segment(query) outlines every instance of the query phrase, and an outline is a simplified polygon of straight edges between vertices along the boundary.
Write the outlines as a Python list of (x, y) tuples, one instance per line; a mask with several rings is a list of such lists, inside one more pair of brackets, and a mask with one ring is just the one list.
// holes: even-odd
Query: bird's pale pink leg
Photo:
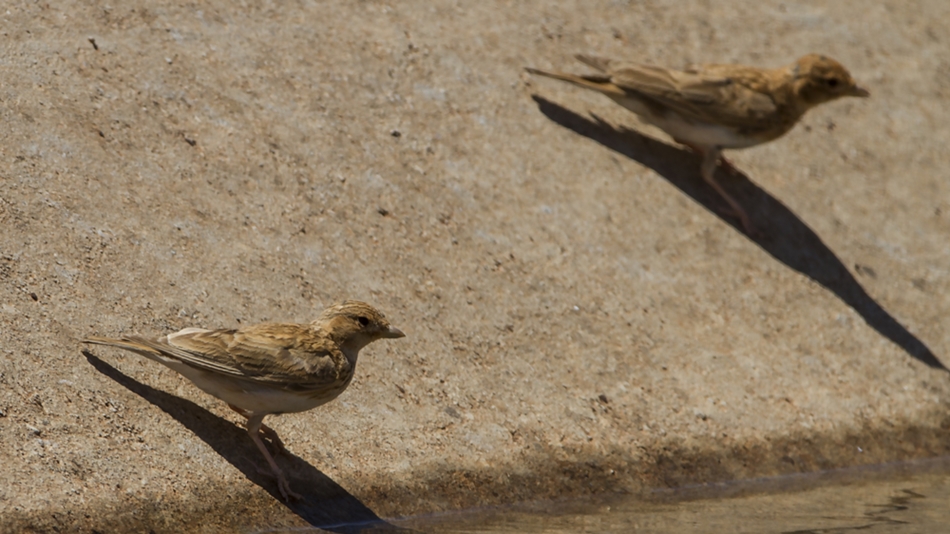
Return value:
[[(269, 439), (274, 446), (278, 454), (286, 455), (289, 456), (290, 454), (277, 434), (273, 429), (262, 423), (260, 427), (261, 433), (268, 439)], [(227, 404), (230, 408), (247, 419), (250, 419), (251, 414), (245, 410), (231, 404)]]
[(302, 498), (302, 496), (292, 491), (286, 478), (267, 449), (260, 437), (262, 424), (263, 419), (265, 415), (253, 415), (248, 419), (247, 426), (248, 433), (266, 459), (278, 481), (278, 488), (285, 500), (289, 502), (291, 498), (296, 499)]
[(720, 157), (720, 149), (714, 147), (701, 152), (703, 155), (703, 160), (701, 166), (701, 174), (703, 178), (709, 185), (713, 187), (720, 196), (729, 203), (735, 216), (739, 218), (746, 233), (752, 235), (757, 233), (746, 212), (740, 204), (731, 196), (727, 193), (715, 179), (714, 175), (717, 168)]
[(277, 434), (273, 429), (267, 426), (262, 424), (261, 427), (261, 432), (264, 436), (268, 438), (274, 446), (278, 454), (287, 455), (289, 456), (290, 454)]

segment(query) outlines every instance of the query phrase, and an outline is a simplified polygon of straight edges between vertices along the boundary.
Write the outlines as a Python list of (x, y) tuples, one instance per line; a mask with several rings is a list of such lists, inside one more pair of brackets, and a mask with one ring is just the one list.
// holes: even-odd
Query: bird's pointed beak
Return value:
[(404, 332), (397, 328), (390, 325), (387, 330), (383, 332), (383, 338), (401, 338), (406, 336)]
[(870, 96), (870, 92), (867, 90), (859, 86), (854, 86), (849, 93), (849, 96), (852, 96), (865, 98)]

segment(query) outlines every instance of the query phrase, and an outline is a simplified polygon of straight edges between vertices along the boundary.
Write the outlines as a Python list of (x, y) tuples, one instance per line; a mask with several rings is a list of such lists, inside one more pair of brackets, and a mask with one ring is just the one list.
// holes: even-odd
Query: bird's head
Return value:
[(381, 312), (367, 303), (353, 300), (348, 300), (334, 305), (327, 308), (314, 323), (317, 325), (339, 344), (358, 351), (375, 340), (387, 338), (400, 338), (406, 335), (397, 328), (393, 327)]
[(795, 93), (802, 103), (810, 107), (846, 96), (861, 97), (869, 97), (869, 92), (858, 85), (844, 66), (832, 59), (818, 54), (810, 54), (799, 59), (791, 66), (794, 80)]

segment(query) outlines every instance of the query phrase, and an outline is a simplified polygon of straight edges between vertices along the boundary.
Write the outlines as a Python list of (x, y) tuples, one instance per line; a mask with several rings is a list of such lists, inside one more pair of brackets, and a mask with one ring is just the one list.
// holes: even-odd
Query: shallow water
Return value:
[(950, 458), (928, 461), (778, 478), (656, 492), (647, 497), (621, 496), (549, 503), (541, 503), (414, 518), (390, 522), (390, 527), (400, 527), (419, 532), (454, 534), (527, 534), (660, 532), (691, 533), (833, 533), (858, 532), (897, 534), (950, 532)]

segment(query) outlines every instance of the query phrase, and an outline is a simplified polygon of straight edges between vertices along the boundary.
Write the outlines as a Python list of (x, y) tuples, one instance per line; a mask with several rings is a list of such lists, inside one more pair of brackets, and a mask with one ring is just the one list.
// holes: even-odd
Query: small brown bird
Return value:
[(208, 330), (190, 327), (157, 339), (129, 335), (118, 339), (91, 336), (82, 342), (112, 346), (131, 351), (163, 364), (189, 379), (200, 389), (226, 402), (230, 408), (247, 418), (247, 432), (264, 456), (277, 478), (279, 490), (285, 499), (301, 497), (291, 490), (288, 482), (261, 439), (261, 435), (268, 437), (279, 452), (285, 450), (277, 434), (262, 422), (266, 415), (306, 411), (331, 401), (344, 391), (353, 378), (359, 350), (377, 339), (404, 337), (404, 333), (389, 324), (381, 312), (366, 303), (350, 300), (329, 307), (314, 321), (308, 324), (266, 323), (234, 329)]
[[(808, 110), (818, 105), (844, 96), (869, 97), (869, 92), (858, 86), (849, 73), (839, 62), (825, 56), (812, 54), (802, 57), (790, 65), (775, 69), (766, 69), (737, 65), (706, 65), (680, 71), (647, 65), (623, 63), (608, 59), (579, 55), (575, 58), (602, 72), (594, 75), (577, 75), (526, 68), (528, 72), (566, 81), (600, 92), (669, 134), (676, 141), (702, 155), (701, 175), (730, 205), (749, 234), (754, 230), (746, 211), (715, 180), (714, 175), (723, 149), (744, 148), (771, 141), (787, 133)], [(734, 171), (725, 159), (723, 165)]]

